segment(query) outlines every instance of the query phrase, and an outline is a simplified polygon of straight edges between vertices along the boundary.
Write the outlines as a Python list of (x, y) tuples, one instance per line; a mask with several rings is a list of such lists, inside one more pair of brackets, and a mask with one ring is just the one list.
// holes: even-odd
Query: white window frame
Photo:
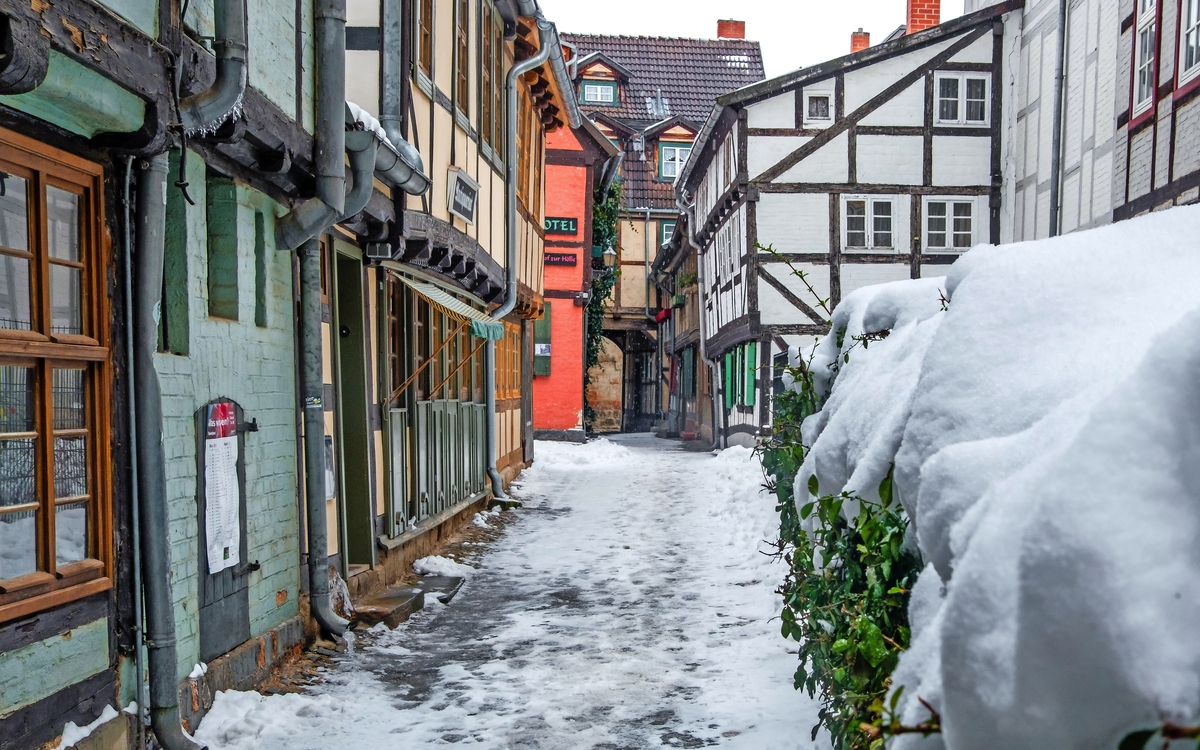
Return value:
[[(607, 105), (616, 104), (616, 86), (614, 82), (604, 81), (592, 81), (584, 80), (582, 87), (582, 99), (585, 104), (603, 104)], [(589, 95), (589, 87), (596, 91), (604, 92), (607, 98), (602, 96), (594, 98)]]
[[(940, 72), (935, 72), (933, 105), (935, 125), (948, 125), (966, 127), (990, 127), (991, 106), (991, 85), (990, 74), (965, 72)], [(982, 120), (967, 120), (968, 102), (968, 80), (979, 80), (984, 82), (984, 116)], [(942, 119), (941, 114), (941, 82), (948, 79), (958, 80), (957, 109), (957, 117), (953, 119)]]
[[(894, 251), (896, 247), (897, 233), (897, 207), (900, 202), (896, 196), (862, 195), (843, 195), (841, 203), (841, 243), (842, 249), (849, 252)], [(866, 244), (852, 247), (848, 244), (849, 226), (848, 203), (860, 201), (865, 203), (864, 229)], [(876, 243), (874, 220), (876, 215), (875, 206), (885, 204), (890, 207), (891, 228), (889, 232), (890, 236), (890, 244), (882, 245)]]
[[(662, 179), (674, 181), (677, 177), (689, 158), (694, 145), (693, 143), (673, 142), (665, 141), (659, 143), (659, 156), (661, 161), (659, 171)], [(667, 151), (674, 151), (674, 157), (668, 160)], [(668, 172), (668, 165), (672, 165), (673, 173)]]
[[(1182, 0), (1180, 11), (1180, 56), (1177, 69), (1179, 72), (1177, 85), (1181, 86), (1200, 75), (1200, 0)], [(1186, 65), (1189, 40), (1191, 41), (1195, 50), (1195, 54), (1191, 67)]]
[[(926, 196), (922, 202), (922, 251), (929, 254), (960, 254), (969, 250), (979, 243), (980, 221), (983, 219), (980, 200), (976, 197), (947, 195), (949, 196)], [(944, 232), (946, 245), (933, 247), (930, 242), (930, 204), (939, 203), (946, 205), (945, 219), (946, 223)], [(965, 246), (955, 246), (954, 210), (956, 205), (969, 205), (971, 213), (970, 239)]]
[[(823, 128), (827, 127), (834, 123), (836, 116), (834, 97), (834, 91), (819, 90), (807, 91), (803, 91), (802, 107), (802, 121), (804, 127)], [(828, 108), (829, 116), (825, 118), (809, 118), (809, 101), (813, 98), (828, 98)]]
[[(1133, 100), (1132, 116), (1137, 117), (1152, 108), (1156, 99), (1158, 71), (1156, 50), (1158, 46), (1157, 7), (1157, 0), (1136, 0), (1136, 18), (1133, 31), (1134, 58), (1133, 63), (1133, 84), (1132, 88)], [(1144, 67), (1149, 69), (1149, 90), (1143, 98), (1141, 78)], [(1148, 31), (1151, 47), (1147, 58), (1143, 63), (1144, 44), (1143, 39)]]

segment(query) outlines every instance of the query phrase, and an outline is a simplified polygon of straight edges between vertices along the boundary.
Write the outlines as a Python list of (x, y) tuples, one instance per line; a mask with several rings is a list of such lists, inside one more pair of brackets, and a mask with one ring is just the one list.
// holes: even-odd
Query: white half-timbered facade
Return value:
[(688, 240), (700, 251), (703, 330), (708, 360), (716, 365), (717, 399), (723, 417), (719, 429), (726, 443), (750, 444), (770, 421), (771, 372), (790, 347), (806, 348), (829, 330), (829, 313), (847, 293), (867, 285), (945, 273), (949, 265), (972, 246), (1001, 240), (1001, 210), (1005, 17), (1023, 4), (1012, 0), (865, 50), (720, 96), (676, 184), (676, 192), (689, 209)]

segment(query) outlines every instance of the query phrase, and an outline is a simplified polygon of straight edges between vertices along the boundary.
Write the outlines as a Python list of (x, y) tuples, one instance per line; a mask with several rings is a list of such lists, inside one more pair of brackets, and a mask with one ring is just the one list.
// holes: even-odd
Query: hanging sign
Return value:
[(240, 563), (240, 487), (237, 467), (239, 456), (236, 405), (230, 402), (220, 402), (207, 405), (205, 449), (205, 514), (207, 551), (210, 575), (235, 566)]
[(465, 173), (455, 168), (451, 168), (449, 175), (449, 192), (448, 199), (449, 211), (469, 224), (474, 224), (480, 186)]
[(578, 233), (578, 220), (575, 218), (553, 217), (546, 217), (545, 222), (545, 231), (547, 234), (566, 235), (574, 235)]
[(575, 266), (577, 263), (577, 255), (572, 253), (544, 252), (544, 265), (560, 265)]

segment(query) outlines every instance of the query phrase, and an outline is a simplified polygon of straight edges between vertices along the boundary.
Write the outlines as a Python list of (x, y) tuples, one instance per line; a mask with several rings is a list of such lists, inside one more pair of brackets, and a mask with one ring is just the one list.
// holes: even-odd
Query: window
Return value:
[(590, 104), (601, 104), (612, 105), (617, 104), (616, 91), (616, 84), (612, 82), (605, 82), (585, 81), (582, 86), (583, 102)]
[(494, 63), (492, 79), (494, 126), (494, 137), (492, 143), (498, 152), (504, 154), (507, 146), (505, 128), (505, 108), (503, 92), (505, 83), (505, 51), (504, 32), (497, 12), (494, 16), (493, 46), (494, 54)]
[(1179, 78), (1180, 83), (1194, 78), (1200, 71), (1200, 0), (1182, 0), (1180, 59), (1179, 68), (1181, 72)]
[(844, 248), (851, 249), (884, 248), (893, 248), (893, 202), (891, 198), (878, 198), (853, 197), (843, 200)]
[(108, 492), (108, 333), (104, 322), (108, 315), (101, 218), (102, 168), (57, 151), (46, 157), (46, 146), (0, 130), (0, 356), (0, 551), (0, 623), (109, 588), (110, 551)]
[(661, 180), (673, 181), (677, 176), (690, 155), (692, 143), (661, 143), (659, 150), (659, 176)]
[(965, 125), (987, 125), (989, 120), (988, 78), (974, 75), (939, 73), (936, 78), (936, 124)]
[(661, 233), (661, 245), (665, 245), (670, 242), (674, 235), (677, 223), (676, 221), (664, 221), (660, 223)]
[(469, 44), (470, 4), (469, 0), (456, 0), (456, 106), (465, 114), (469, 114)]
[(1138, 0), (1135, 39), (1135, 52), (1134, 115), (1138, 115), (1150, 109), (1154, 101), (1156, 70), (1156, 33), (1157, 9), (1155, 0)]
[(418, 38), (417, 42), (419, 70), (427, 76), (432, 76), (433, 45), (433, 12), (434, 4), (433, 0), (419, 0)]
[(490, 2), (484, 2), (482, 9), (482, 17), (480, 30), (482, 47), (481, 51), (479, 92), (480, 96), (480, 136), (487, 145), (494, 145), (493, 104), (493, 59), (494, 53), (493, 38), (493, 11)]
[(804, 120), (809, 121), (826, 121), (831, 120), (830, 96), (826, 94), (809, 94), (805, 96)]
[(926, 228), (924, 249), (931, 252), (942, 251), (961, 252), (972, 247), (974, 243), (973, 201), (959, 201), (935, 199), (927, 201), (925, 206)]

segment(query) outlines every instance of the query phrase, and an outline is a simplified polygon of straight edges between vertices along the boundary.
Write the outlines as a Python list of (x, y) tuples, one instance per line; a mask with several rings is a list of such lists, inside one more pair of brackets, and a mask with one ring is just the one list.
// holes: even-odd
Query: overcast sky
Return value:
[[(746, 21), (747, 38), (761, 42), (767, 76), (771, 77), (849, 53), (850, 34), (860, 27), (869, 32), (873, 42), (878, 42), (905, 21), (905, 0), (606, 0), (600, 3), (581, 0), (539, 0), (546, 16), (564, 32), (704, 38), (715, 38), (717, 19), (731, 18)], [(942, 21), (962, 15), (963, 0), (942, 0)]]

